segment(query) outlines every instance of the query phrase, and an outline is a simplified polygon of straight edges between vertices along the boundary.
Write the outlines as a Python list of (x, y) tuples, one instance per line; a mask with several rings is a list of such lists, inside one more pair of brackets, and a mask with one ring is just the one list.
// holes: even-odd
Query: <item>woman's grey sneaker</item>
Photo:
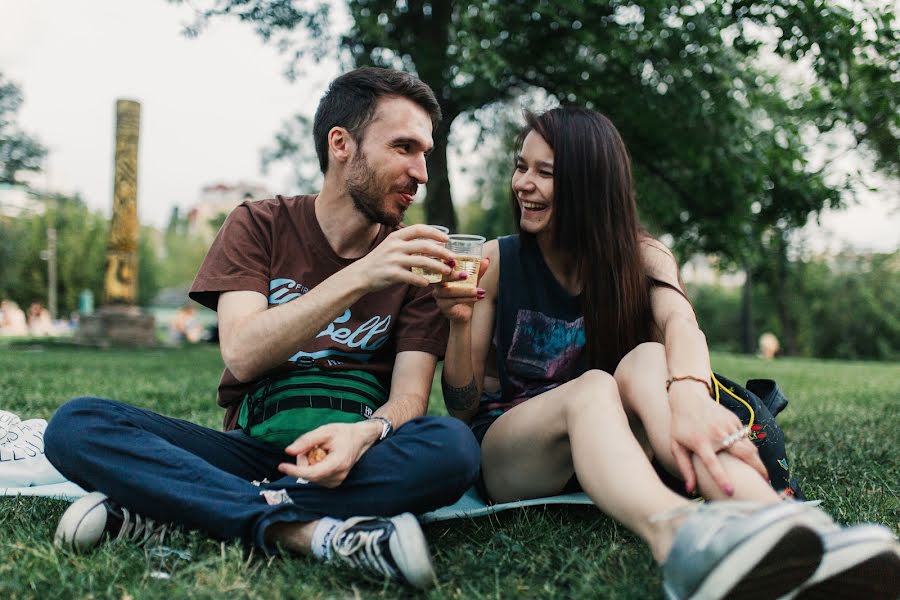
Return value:
[(73, 503), (65, 512), (59, 522), (54, 539), (56, 545), (79, 551), (87, 550), (95, 547), (106, 539), (114, 541), (129, 540), (138, 544), (161, 543), (166, 533), (166, 527), (124, 508), (109, 500), (107, 496), (99, 492), (92, 492)]
[(794, 503), (779, 503), (768, 505), (729, 501), (725, 502), (708, 502), (696, 508), (686, 519), (678, 530), (670, 553), (662, 568), (664, 593), (669, 600), (716, 600), (726, 597), (730, 600), (776, 598), (798, 587), (814, 573), (822, 558), (823, 545), (810, 517)]
[(331, 540), (332, 558), (381, 578), (386, 577), (403, 581), (423, 590), (432, 587), (436, 580), (427, 543), (416, 518), (409, 512), (392, 518), (372, 517), (357, 517), (348, 519), (340, 525)]
[(842, 528), (833, 525), (820, 532), (825, 548), (825, 554), (821, 564), (811, 579), (795, 592), (785, 597), (794, 600), (826, 600), (844, 599), (893, 600), (900, 598), (900, 545), (890, 530), (883, 526), (868, 524)]

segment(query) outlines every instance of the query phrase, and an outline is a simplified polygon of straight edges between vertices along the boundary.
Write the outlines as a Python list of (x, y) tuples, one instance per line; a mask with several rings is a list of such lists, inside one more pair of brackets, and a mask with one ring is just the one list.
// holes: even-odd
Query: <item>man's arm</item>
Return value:
[(286, 361), (305, 343), (312, 339), (330, 323), (365, 294), (364, 283), (345, 269), (333, 275), (304, 295), (290, 302), (270, 308), (264, 295), (251, 291), (236, 291), (221, 293), (217, 309), (218, 316), (221, 354), (225, 365), (239, 381), (251, 381), (266, 371)]
[[(326, 487), (335, 487), (341, 484), (349, 472), (363, 454), (377, 442), (382, 431), (382, 422), (376, 419), (353, 423), (335, 423), (324, 425), (302, 436), (286, 448), (286, 453), (297, 457), (296, 463), (280, 463), (279, 470), (284, 474), (317, 483)], [(390, 395), (388, 401), (376, 411), (374, 415), (388, 418), (395, 429), (410, 420), (425, 414), (437, 359), (434, 355), (417, 351), (398, 352), (394, 366)], [(328, 453), (323, 460), (312, 466), (308, 464), (306, 454), (317, 445)]]
[(305, 343), (312, 339), (330, 323), (366, 294), (396, 283), (403, 283), (423, 287), (429, 285), (425, 278), (411, 272), (412, 266), (448, 274), (452, 269), (435, 257), (449, 261), (454, 257), (448, 250), (422, 238), (436, 238), (444, 234), (423, 224), (404, 228), (391, 234), (369, 254), (336, 273), (302, 296), (283, 305), (268, 308), (267, 298), (262, 294), (250, 291), (233, 291), (220, 294), (217, 308), (220, 332), (220, 347), (225, 365), (239, 381), (251, 381), (263, 373), (285, 362)]
[(374, 414), (389, 419), (395, 429), (410, 420), (426, 414), (435, 370), (437, 362), (437, 357), (427, 352), (415, 351), (405, 351), (397, 354), (393, 370), (390, 395), (388, 401)]

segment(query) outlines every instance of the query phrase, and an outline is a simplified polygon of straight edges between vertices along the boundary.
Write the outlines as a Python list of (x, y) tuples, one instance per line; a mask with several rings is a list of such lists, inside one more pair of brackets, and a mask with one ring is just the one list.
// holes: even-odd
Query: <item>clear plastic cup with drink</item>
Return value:
[[(425, 277), (428, 282), (432, 284), (441, 282), (443, 275), (439, 272), (435, 272), (418, 267), (412, 267), (412, 273)], [(429, 225), (432, 227), (440, 231), (446, 235), (449, 231), (447, 227), (436, 225)], [(427, 238), (428, 241), (440, 246), (445, 246), (445, 244), (434, 239)]]
[(457, 288), (474, 288), (477, 283), (482, 254), (482, 250), (485, 238), (477, 235), (461, 234), (451, 234), (446, 247), (453, 253), (456, 264), (453, 270), (467, 273), (466, 279), (448, 281), (446, 286)]

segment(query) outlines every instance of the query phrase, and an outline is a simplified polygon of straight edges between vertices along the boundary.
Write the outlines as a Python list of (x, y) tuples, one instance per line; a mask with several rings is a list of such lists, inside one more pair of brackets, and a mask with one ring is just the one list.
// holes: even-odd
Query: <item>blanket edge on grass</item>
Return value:
[[(428, 523), (461, 518), (474, 518), (493, 514), (520, 507), (563, 504), (578, 505), (593, 505), (585, 493), (570, 494), (487, 505), (475, 489), (471, 488), (455, 503), (418, 516), (421, 522)], [(87, 492), (72, 482), (23, 487), (0, 487), (0, 496), (25, 496), (57, 498), (72, 501), (84, 496)]]

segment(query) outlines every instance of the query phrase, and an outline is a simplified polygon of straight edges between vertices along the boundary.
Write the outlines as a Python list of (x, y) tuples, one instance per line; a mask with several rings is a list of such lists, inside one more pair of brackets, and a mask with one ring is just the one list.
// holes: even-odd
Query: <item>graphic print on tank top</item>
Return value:
[(548, 316), (540, 312), (520, 308), (517, 315), (514, 331), (506, 361), (507, 374), (512, 385), (514, 398), (531, 397), (547, 391), (578, 376), (583, 370), (581, 363), (586, 338), (582, 317), (569, 321)]

